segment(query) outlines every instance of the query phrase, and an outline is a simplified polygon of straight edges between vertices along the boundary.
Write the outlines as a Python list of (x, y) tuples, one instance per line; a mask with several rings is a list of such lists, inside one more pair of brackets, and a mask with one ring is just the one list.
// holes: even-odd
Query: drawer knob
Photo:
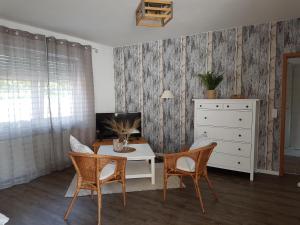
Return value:
[(229, 105), (227, 105), (227, 108), (229, 108)]
[(239, 118), (239, 121), (242, 121), (242, 118)]
[(239, 162), (237, 162), (237, 164), (242, 164)]
[(241, 148), (238, 148), (238, 151), (241, 151)]
[(199, 106), (202, 107), (202, 105)]
[(248, 104), (247, 106), (246, 104), (246, 108), (249, 108)]
[(204, 134), (207, 134), (206, 130), (205, 132), (204, 130)]
[(207, 119), (207, 117), (204, 117), (204, 119)]
[(216, 105), (217, 109), (219, 106), (220, 105)]
[(238, 137), (242, 137), (241, 133), (240, 135), (239, 133)]

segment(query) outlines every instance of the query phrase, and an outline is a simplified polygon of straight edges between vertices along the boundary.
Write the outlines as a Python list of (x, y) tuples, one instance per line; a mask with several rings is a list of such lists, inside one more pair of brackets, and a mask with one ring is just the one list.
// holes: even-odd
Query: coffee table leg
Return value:
[(152, 175), (151, 180), (153, 186), (155, 183), (155, 158), (152, 158), (151, 161), (151, 173)]

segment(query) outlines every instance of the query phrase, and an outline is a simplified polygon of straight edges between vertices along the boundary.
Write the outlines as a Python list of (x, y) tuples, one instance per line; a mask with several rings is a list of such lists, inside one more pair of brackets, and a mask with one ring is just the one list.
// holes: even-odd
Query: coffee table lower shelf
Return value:
[(136, 161), (127, 161), (126, 172), (126, 177), (127, 179), (138, 178), (144, 178), (148, 177), (150, 178), (152, 177), (151, 168), (151, 164), (147, 161), (149, 160), (140, 160)]

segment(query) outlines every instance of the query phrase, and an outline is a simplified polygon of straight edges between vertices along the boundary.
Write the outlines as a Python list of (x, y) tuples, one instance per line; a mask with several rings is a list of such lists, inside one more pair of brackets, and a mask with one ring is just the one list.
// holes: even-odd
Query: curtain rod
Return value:
[[(19, 35), (20, 32), (25, 33), (32, 35), (36, 37), (37, 40), (39, 35), (40, 36), (42, 34), (35, 34), (30, 32), (17, 29), (13, 28), (9, 28), (5, 26), (0, 25), (0, 28), (3, 28), (7, 31), (5, 32), (9, 32), (9, 30), (10, 30), (14, 31), (16, 35)], [(92, 50), (96, 51), (94, 52), (96, 53), (100, 52), (98, 51), (100, 50), (91, 46)], [(56, 39), (57, 39), (56, 37), (52, 36), (47, 37), (46, 35), (42, 35), (45, 36), (47, 38), (51, 39), (52, 37)], [(83, 45), (80, 43), (79, 43), (79, 44)], [(68, 41), (67, 39), (66, 41)]]

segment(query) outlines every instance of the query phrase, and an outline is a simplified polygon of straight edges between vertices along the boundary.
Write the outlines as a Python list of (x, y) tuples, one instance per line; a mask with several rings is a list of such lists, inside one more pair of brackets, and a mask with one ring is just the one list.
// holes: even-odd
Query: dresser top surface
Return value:
[(193, 101), (201, 102), (206, 103), (217, 103), (215, 102), (222, 103), (235, 103), (252, 102), (257, 102), (261, 100), (259, 99), (193, 99)]

